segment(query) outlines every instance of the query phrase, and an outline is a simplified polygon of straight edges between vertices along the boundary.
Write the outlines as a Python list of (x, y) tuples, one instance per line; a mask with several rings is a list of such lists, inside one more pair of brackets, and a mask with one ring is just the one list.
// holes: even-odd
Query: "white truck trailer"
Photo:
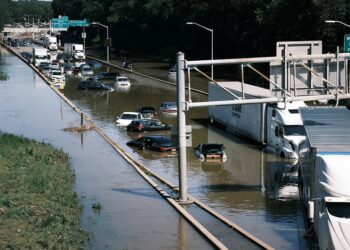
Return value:
[(48, 55), (47, 50), (46, 48), (42, 48), (34, 47), (33, 50), (33, 62), (34, 66), (38, 67), (41, 62), (48, 62)]
[(74, 58), (74, 59), (79, 60), (85, 60), (86, 57), (84, 51), (83, 45), (81, 44), (65, 43), (64, 46), (64, 51), (67, 55), (68, 54)]
[(50, 35), (46, 36), (45, 35), (43, 42), (44, 47), (51, 51), (57, 51), (58, 47), (57, 42), (57, 37), (53, 36), (48, 36)]
[[(291, 103), (263, 104), (252, 104), (225, 106), (209, 106), (209, 118), (225, 126), (227, 131), (250, 139), (267, 146), (268, 150), (289, 159), (298, 159), (297, 153), (299, 144), (305, 140), (305, 136), (302, 121), (299, 113), (298, 108), (306, 106), (304, 102), (295, 102)], [(209, 101), (216, 101), (233, 99), (230, 92), (240, 97), (242, 84), (239, 82), (220, 82), (219, 85), (210, 83), (208, 88)], [(260, 87), (244, 84), (245, 94), (245, 99), (256, 98), (271, 97), (271, 91)]]
[(303, 200), (310, 228), (310, 232), (314, 231), (317, 238), (318, 247), (321, 249), (350, 249), (350, 184), (349, 180), (350, 176), (350, 135), (349, 131), (350, 123), (350, 111), (344, 107), (340, 108), (328, 107), (325, 108), (319, 107), (299, 109), (304, 124), (307, 136), (307, 140), (299, 149), (300, 162), (299, 175), (299, 190)]

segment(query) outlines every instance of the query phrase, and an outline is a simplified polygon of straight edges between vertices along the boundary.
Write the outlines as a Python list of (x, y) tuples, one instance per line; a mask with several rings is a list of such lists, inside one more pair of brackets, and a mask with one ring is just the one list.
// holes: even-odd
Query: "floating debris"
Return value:
[(95, 127), (94, 126), (86, 125), (81, 125), (83, 126), (70, 127), (62, 129), (67, 132), (72, 132), (81, 133), (86, 131), (91, 130)]

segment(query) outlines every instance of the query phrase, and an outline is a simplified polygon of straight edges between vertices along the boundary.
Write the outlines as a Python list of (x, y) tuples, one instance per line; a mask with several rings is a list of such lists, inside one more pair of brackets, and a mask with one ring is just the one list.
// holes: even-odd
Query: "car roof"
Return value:
[(202, 144), (199, 144), (200, 147), (200, 145), (209, 147), (212, 146), (223, 146), (223, 144), (217, 143), (206, 143)]
[(132, 114), (137, 115), (141, 113), (137, 112), (124, 112), (121, 114)]
[(156, 119), (136, 119), (138, 120), (134, 120), (133, 122), (142, 121), (140, 122), (154, 121), (158, 122), (159, 121), (160, 123), (160, 120)]
[(163, 138), (170, 139), (170, 138), (163, 135), (147, 135), (149, 136), (144, 136), (140, 138), (150, 138), (154, 139)]

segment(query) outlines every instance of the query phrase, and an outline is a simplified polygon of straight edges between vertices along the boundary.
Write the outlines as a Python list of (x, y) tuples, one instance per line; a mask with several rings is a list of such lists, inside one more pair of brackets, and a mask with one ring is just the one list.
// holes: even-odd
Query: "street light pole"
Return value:
[[(213, 62), (213, 42), (214, 44), (213, 34), (214, 30), (206, 27), (200, 24), (193, 22), (186, 22), (186, 24), (191, 25), (195, 25), (200, 27), (206, 30), (211, 32), (211, 59)], [(214, 76), (213, 63), (211, 66), (211, 77), (213, 80)]]
[(350, 28), (350, 25), (347, 24), (343, 22), (335, 20), (326, 20), (325, 23), (338, 23), (343, 25), (349, 28)]
[(107, 63), (109, 67), (109, 41), (110, 43), (109, 38), (109, 30), (108, 26), (102, 24), (98, 22), (92, 22), (91, 25), (99, 25), (105, 28), (106, 28), (107, 32), (107, 42), (106, 40), (107, 46)]

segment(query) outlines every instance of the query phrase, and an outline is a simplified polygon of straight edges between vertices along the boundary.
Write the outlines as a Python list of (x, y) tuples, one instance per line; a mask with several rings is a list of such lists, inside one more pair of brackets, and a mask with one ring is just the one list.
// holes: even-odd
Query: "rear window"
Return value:
[(336, 217), (341, 218), (345, 218), (349, 219), (350, 217), (350, 203), (343, 203), (339, 202), (333, 203), (335, 202), (329, 202), (331, 203), (326, 203), (326, 206), (330, 214)]
[(161, 137), (156, 139), (157, 140), (159, 144), (166, 144), (171, 143), (171, 140), (169, 138), (165, 137)]
[(223, 151), (223, 145), (219, 144), (206, 144), (208, 145), (203, 145), (202, 147), (202, 151), (205, 153), (218, 153)]
[(134, 120), (137, 118), (137, 115), (131, 114), (123, 114), (121, 117), (121, 119)]

